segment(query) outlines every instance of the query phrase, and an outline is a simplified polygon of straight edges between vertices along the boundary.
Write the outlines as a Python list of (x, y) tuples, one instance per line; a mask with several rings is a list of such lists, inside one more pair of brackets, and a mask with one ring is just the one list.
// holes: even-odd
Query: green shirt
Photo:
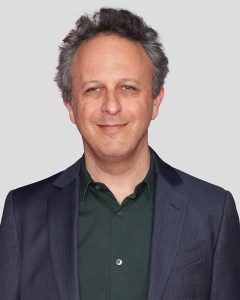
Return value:
[(81, 184), (80, 206), (79, 213), (79, 237), (78, 242), (80, 287), (81, 295), (81, 300), (146, 300), (147, 296), (149, 263), (152, 223), (152, 216), (154, 193), (155, 170), (153, 164), (153, 159), (151, 158), (150, 168), (147, 175), (143, 181), (136, 186), (134, 193), (125, 198), (120, 205), (108, 187), (102, 183), (94, 182), (83, 164), (80, 172)]

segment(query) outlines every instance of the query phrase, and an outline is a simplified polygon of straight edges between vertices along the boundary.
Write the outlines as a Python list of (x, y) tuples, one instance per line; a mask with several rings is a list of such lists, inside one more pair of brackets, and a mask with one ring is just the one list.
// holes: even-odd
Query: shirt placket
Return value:
[(120, 300), (121, 290), (121, 279), (126, 268), (127, 264), (127, 256), (126, 258), (123, 252), (123, 247), (122, 237), (124, 233), (122, 231), (122, 222), (124, 222), (124, 216), (123, 209), (121, 206), (113, 215), (112, 219), (112, 223), (111, 246), (111, 299), (114, 300)]

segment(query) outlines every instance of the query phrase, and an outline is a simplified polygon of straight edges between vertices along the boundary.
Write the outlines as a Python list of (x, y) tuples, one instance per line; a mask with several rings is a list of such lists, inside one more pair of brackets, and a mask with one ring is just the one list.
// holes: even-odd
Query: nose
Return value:
[(104, 100), (102, 106), (102, 111), (111, 115), (115, 115), (121, 111), (122, 109), (121, 103), (120, 102), (119, 95), (117, 95), (115, 91), (108, 91), (105, 95)]

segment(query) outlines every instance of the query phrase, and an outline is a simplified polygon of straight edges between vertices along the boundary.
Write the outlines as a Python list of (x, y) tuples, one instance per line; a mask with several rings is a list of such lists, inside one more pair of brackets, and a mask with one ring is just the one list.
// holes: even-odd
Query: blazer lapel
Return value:
[(156, 164), (156, 176), (155, 195), (154, 210), (153, 225), (151, 249), (149, 276), (148, 300), (156, 300), (161, 299), (169, 277), (177, 251), (180, 239), (187, 203), (187, 198), (183, 191), (181, 186), (182, 180), (176, 171), (170, 166), (166, 164), (155, 154)]
[(48, 199), (48, 217), (49, 237), (50, 249), (54, 273), (61, 300), (80, 300), (79, 291), (78, 268), (77, 237), (78, 235), (78, 211), (79, 193), (78, 172), (80, 164), (80, 160), (77, 163), (62, 173), (59, 178), (55, 181), (54, 185), (60, 189)]

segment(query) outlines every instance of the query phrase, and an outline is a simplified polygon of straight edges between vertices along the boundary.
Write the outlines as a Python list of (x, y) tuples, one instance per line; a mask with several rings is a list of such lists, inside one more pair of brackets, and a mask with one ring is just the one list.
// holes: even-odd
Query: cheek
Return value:
[(139, 132), (139, 133), (144, 131), (148, 128), (151, 121), (151, 111), (145, 107), (145, 109), (139, 110), (137, 113), (136, 112), (134, 117), (135, 121), (135, 127)]
[(135, 121), (142, 123), (142, 125), (148, 123), (151, 119), (152, 114), (153, 110), (153, 106), (151, 102), (144, 99), (145, 101), (138, 99), (142, 101), (138, 101), (130, 103), (129, 103), (125, 106), (126, 110), (125, 109), (125, 114), (127, 113), (135, 119)]
[(145, 122), (149, 123), (151, 121), (153, 114), (154, 108), (153, 110), (153, 105), (152, 101), (147, 101), (143, 107), (142, 106), (141, 113), (141, 120), (142, 118), (143, 122)]
[(87, 103), (82, 101), (78, 100), (78, 102), (75, 108), (75, 118), (78, 118), (80, 120), (86, 116), (87, 114), (87, 105), (88, 107)]
[(75, 119), (78, 126), (79, 127), (83, 128), (83, 129), (88, 127), (90, 123), (94, 120), (94, 116), (96, 113), (96, 107), (86, 102), (84, 103), (79, 104), (75, 112)]

